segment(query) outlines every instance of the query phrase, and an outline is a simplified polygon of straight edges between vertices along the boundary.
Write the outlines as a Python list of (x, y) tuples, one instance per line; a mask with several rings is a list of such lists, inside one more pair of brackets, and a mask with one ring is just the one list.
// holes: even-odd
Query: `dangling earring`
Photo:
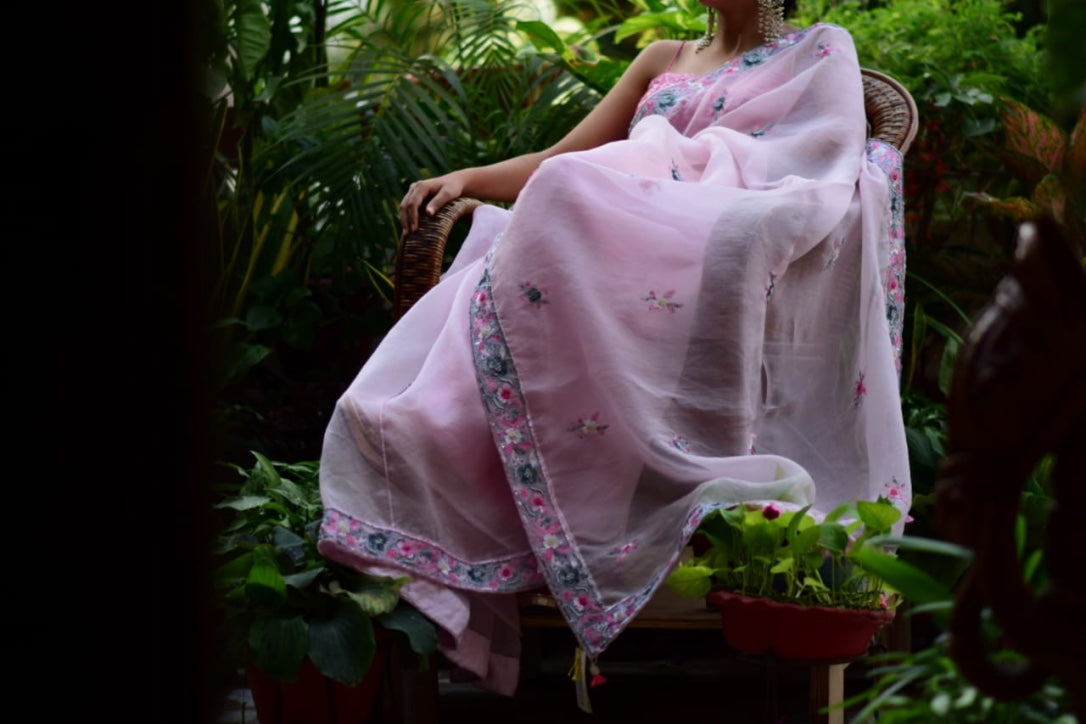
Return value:
[(763, 42), (773, 42), (779, 38), (783, 30), (784, 0), (759, 0), (759, 28), (763, 38)]
[(696, 44), (695, 53), (699, 53), (711, 45), (715, 37), (715, 32), (716, 10), (710, 9), (708, 13), (706, 32), (704, 36), (698, 40)]

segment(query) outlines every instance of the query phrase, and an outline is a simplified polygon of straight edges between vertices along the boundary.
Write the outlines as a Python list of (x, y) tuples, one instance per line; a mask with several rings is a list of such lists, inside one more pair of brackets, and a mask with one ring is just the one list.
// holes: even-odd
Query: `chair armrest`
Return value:
[(394, 276), (392, 319), (397, 320), (427, 291), (437, 283), (441, 275), (445, 248), (454, 225), (461, 219), (469, 216), (482, 202), (474, 198), (462, 197), (449, 202), (432, 216), (420, 215), (420, 224), (417, 230), (403, 236), (397, 251)]
[(865, 110), (870, 126), (869, 137), (889, 143), (897, 147), (904, 156), (917, 132), (918, 124), (918, 111), (915, 101), (907, 90), (898, 81), (883, 73), (867, 68), (861, 68), (864, 91)]

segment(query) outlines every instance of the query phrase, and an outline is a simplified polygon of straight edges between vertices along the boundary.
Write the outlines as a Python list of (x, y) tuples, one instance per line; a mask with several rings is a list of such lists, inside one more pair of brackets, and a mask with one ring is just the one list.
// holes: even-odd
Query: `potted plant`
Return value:
[(215, 507), (226, 517), (216, 539), (214, 582), (221, 596), (225, 640), (232, 663), (245, 670), (261, 723), (354, 724), (368, 720), (374, 705), (389, 646), (403, 646), (407, 660), (418, 659), (420, 668), (428, 666), (437, 642), (436, 628), (398, 595), (406, 578), (379, 578), (363, 574), (324, 558), (316, 549), (316, 532), (322, 515), (317, 462), (281, 463), (254, 452), (256, 462), (250, 469), (228, 464), (242, 476), (241, 484), (232, 486)]
[(799, 660), (832, 660), (853, 658), (865, 654), (874, 634), (891, 621), (900, 598), (878, 577), (858, 563), (866, 548), (876, 546), (880, 553), (888, 554), (886, 547), (871, 541), (877, 535), (884, 541), (902, 513), (886, 499), (842, 504), (818, 521), (808, 507), (787, 511), (785, 503), (743, 504), (715, 510), (698, 522), (694, 542), (695, 555), (677, 566), (664, 582), (681, 597), (704, 597), (720, 610), (724, 637), (731, 646), (747, 653)]

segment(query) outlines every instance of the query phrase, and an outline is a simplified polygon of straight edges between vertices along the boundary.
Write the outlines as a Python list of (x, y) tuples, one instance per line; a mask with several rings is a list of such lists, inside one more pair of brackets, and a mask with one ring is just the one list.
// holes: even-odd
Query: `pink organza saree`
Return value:
[(393, 328), (339, 401), (326, 433), (320, 468), (325, 513), (319, 548), (328, 557), (376, 574), (411, 576), (402, 594), (442, 629), (442, 652), (496, 691), (511, 694), (517, 686), (520, 648), (516, 592), (548, 586), (580, 643), (593, 658), (603, 652), (657, 590), (704, 514), (741, 501), (776, 502), (826, 512), (845, 500), (889, 497), (905, 512), (911, 503), (908, 462), (898, 385), (904, 265), (900, 153), (867, 138), (859, 67), (850, 35), (837, 25), (818, 24), (762, 46), (703, 76), (665, 74), (652, 83), (625, 141), (544, 161), (510, 212), (492, 205), (476, 209), (470, 234), (444, 278)]

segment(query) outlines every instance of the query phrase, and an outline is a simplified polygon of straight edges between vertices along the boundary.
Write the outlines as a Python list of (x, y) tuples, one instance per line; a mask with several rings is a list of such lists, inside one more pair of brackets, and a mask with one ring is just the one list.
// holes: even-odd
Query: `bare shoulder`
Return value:
[(640, 51), (629, 66), (629, 70), (647, 81), (665, 72), (682, 46), (683, 41), (668, 39), (654, 41)]

